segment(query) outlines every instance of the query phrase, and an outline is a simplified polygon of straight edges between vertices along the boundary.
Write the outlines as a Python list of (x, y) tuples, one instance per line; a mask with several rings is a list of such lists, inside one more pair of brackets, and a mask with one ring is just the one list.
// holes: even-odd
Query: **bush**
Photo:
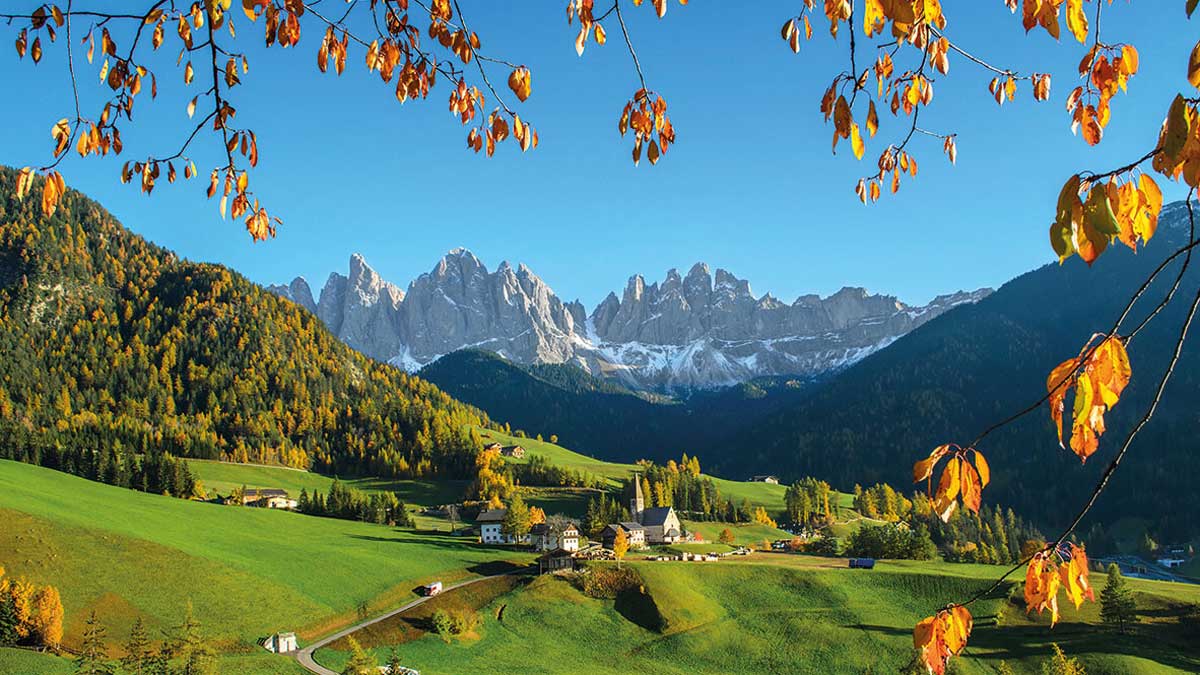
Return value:
[(432, 624), (435, 632), (441, 637), (444, 642), (449, 643), (454, 627), (454, 621), (450, 614), (444, 610), (439, 609), (432, 615)]
[(808, 543), (806, 552), (814, 555), (831, 556), (839, 556), (840, 548), (837, 538), (828, 536), (823, 536)]
[(480, 626), (480, 619), (478, 613), (473, 610), (467, 609), (455, 610), (451, 615), (452, 627), (453, 634), (461, 635), (474, 632)]
[(589, 568), (587, 573), (580, 575), (581, 585), (581, 590), (590, 597), (604, 599), (615, 599), (621, 592), (631, 589), (640, 587), (643, 583), (641, 577), (632, 569), (628, 567), (618, 569), (610, 566), (598, 566), (593, 568)]

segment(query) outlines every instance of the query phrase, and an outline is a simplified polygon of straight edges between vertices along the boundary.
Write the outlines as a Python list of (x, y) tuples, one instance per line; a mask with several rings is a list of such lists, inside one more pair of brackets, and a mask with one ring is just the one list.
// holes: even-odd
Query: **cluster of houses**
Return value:
[(497, 442), (493, 442), (483, 447), (485, 452), (498, 452), (501, 456), (522, 459), (525, 455), (525, 449), (519, 445), (515, 445), (505, 446)]
[[(575, 559), (588, 553), (581, 544), (584, 540), (576, 524), (567, 521), (538, 523), (533, 526), (528, 534), (517, 536), (503, 531), (503, 523), (508, 509), (483, 510), (476, 518), (482, 543), (494, 545), (527, 545), (544, 554), (539, 560), (542, 573), (573, 568)], [(672, 507), (645, 508), (640, 479), (634, 476), (634, 495), (630, 503), (631, 521), (608, 524), (601, 535), (603, 548), (611, 550), (619, 533), (624, 532), (630, 549), (637, 550), (652, 545), (674, 544), (685, 540), (681, 522)]]

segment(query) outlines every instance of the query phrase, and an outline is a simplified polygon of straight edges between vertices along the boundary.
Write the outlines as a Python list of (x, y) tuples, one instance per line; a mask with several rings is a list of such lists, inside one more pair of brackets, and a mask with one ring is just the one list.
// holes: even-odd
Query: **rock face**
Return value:
[[(400, 288), (386, 281), (367, 264), (361, 255), (356, 254), (350, 258), (349, 276), (331, 273), (321, 292), (319, 301), (314, 304), (307, 284), (303, 278), (298, 278), (289, 285), (290, 298), (315, 313), (328, 328), (343, 341), (357, 350), (378, 360), (388, 360), (397, 354), (401, 348), (397, 327), (397, 315), (405, 293)], [(278, 286), (272, 286), (268, 289), (277, 292)], [(303, 289), (300, 294), (296, 290), (298, 286)]]
[(414, 370), (465, 346), (487, 349), (520, 364), (574, 362), (595, 375), (615, 378), (632, 387), (668, 392), (725, 386), (765, 375), (818, 375), (853, 363), (956, 305), (978, 301), (991, 289), (940, 296), (924, 307), (910, 307), (891, 296), (873, 295), (861, 288), (845, 288), (826, 298), (805, 294), (789, 305), (768, 294), (756, 298), (749, 283), (720, 268), (713, 275), (707, 265), (698, 262), (684, 277), (672, 268), (663, 281), (648, 285), (640, 274), (630, 278), (620, 298), (611, 292), (588, 316), (580, 302), (563, 302), (530, 268), (503, 263), (492, 273), (469, 251), (457, 249), (446, 255), (432, 270), (411, 282), (406, 294), (379, 277), (358, 254), (351, 258), (349, 276), (331, 274), (316, 304), (304, 279), (269, 289), (310, 309), (341, 339), (370, 356)]

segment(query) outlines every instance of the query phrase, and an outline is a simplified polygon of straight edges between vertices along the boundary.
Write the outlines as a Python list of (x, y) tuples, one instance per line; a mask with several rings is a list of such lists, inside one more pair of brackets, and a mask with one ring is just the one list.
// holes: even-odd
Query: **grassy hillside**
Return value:
[[(507, 435), (497, 431), (480, 429), (480, 433), (487, 442), (495, 441), (507, 445), (521, 445), (528, 452), (523, 460), (509, 460), (518, 463), (528, 462), (533, 456), (541, 456), (560, 466), (586, 472), (608, 479), (611, 487), (617, 487), (636, 469), (636, 465), (610, 462), (589, 457), (552, 443)], [(746, 499), (754, 506), (764, 506), (770, 511), (777, 513), (784, 510), (784, 500), (785, 486), (762, 483), (744, 482), (712, 478), (722, 495), (737, 500)]]
[[(763, 555), (752, 562), (688, 563), (632, 563), (643, 577), (656, 609), (636, 609), (624, 603), (587, 598), (563, 579), (543, 577), (480, 605), (483, 619), (478, 638), (443, 643), (434, 636), (411, 631), (390, 634), (391, 642), (371, 641), (381, 658), (397, 641), (404, 662), (428, 675), (468, 672), (518, 672), (540, 674), (621, 671), (669, 675), (716, 673), (895, 673), (911, 659), (911, 626), (932, 608), (978, 589), (1001, 570), (990, 566), (882, 562), (874, 571), (848, 570), (839, 561), (788, 555)], [(956, 673), (991, 674), (1002, 658), (1019, 673), (1037, 674), (1053, 640), (1086, 664), (1091, 675), (1195, 672), (1200, 666), (1200, 649), (1166, 617), (1180, 601), (1200, 601), (1200, 588), (1132, 581), (1145, 616), (1136, 636), (1117, 637), (1097, 627), (1098, 606), (1065, 610), (1062, 622), (1051, 631), (1045, 619), (1025, 619), (1023, 611), (1001, 598), (974, 606), (978, 624), (970, 645), (971, 658), (958, 659)], [(656, 611), (667, 624), (661, 634), (635, 623), (648, 611)], [(335, 669), (345, 661), (346, 653), (329, 649), (317, 653), (318, 661)], [(1003, 608), (1004, 626), (995, 626), (995, 614)]]
[(146, 494), (92, 482), (34, 466), (0, 460), (0, 562), (11, 574), (58, 586), (67, 612), (65, 644), (78, 644), (86, 615), (95, 608), (112, 635), (123, 639), (136, 616), (142, 616), (153, 631), (177, 623), (189, 598), (209, 635), (227, 649), (248, 648), (256, 638), (278, 630), (297, 630), (303, 638), (321, 634), (354, 618), (360, 602), (375, 612), (412, 597), (412, 588), (428, 580), (465, 578), (485, 571), (498, 556), (527, 561), (531, 555), (484, 549), (460, 538), (398, 530), (381, 526), (259, 509), (220, 506)]

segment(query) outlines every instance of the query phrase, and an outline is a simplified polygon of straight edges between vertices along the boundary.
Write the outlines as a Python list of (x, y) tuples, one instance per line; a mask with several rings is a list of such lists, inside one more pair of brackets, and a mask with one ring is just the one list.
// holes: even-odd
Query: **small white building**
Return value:
[(296, 651), (298, 648), (296, 637), (294, 632), (282, 632), (271, 635), (260, 644), (268, 651), (275, 653), (288, 653)]
[(560, 549), (569, 552), (577, 552), (580, 547), (580, 533), (577, 527), (572, 523), (563, 523), (541, 523), (534, 525), (531, 529), (531, 537), (534, 548), (539, 551), (547, 552)]
[(528, 534), (518, 537), (502, 532), (503, 522), (508, 510), (503, 508), (481, 511), (476, 519), (480, 529), (480, 543), (495, 545), (528, 543), (531, 539)]

